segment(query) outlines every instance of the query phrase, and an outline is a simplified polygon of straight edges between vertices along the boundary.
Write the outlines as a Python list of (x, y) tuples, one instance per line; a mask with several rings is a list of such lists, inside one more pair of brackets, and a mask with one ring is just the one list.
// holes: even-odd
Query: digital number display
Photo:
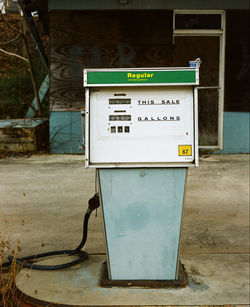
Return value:
[(131, 115), (109, 115), (109, 121), (131, 121)]
[(128, 98), (121, 99), (122, 98), (118, 99), (109, 99), (109, 104), (112, 105), (123, 104), (121, 105), (127, 104), (131, 104), (131, 99), (126, 99)]

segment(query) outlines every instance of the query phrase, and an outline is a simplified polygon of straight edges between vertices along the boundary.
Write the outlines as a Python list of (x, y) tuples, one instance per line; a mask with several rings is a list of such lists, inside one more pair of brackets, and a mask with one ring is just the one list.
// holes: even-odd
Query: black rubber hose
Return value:
[[(78, 264), (84, 261), (88, 258), (88, 254), (81, 250), (85, 244), (87, 239), (88, 229), (88, 222), (91, 214), (94, 210), (98, 208), (100, 204), (99, 201), (99, 197), (96, 193), (89, 201), (89, 206), (85, 214), (83, 224), (83, 234), (82, 239), (80, 243), (76, 249), (72, 250), (63, 250), (47, 252), (20, 258), (16, 258), (15, 260), (13, 256), (8, 256), (8, 262), (2, 264), (2, 267), (7, 267), (11, 265), (14, 259), (16, 263), (21, 265), (26, 268), (42, 270), (54, 270), (67, 268), (74, 265)], [(37, 259), (50, 256), (54, 256), (55, 255), (66, 255), (70, 256), (73, 255), (77, 255), (78, 259), (73, 260), (73, 261), (62, 264), (56, 265), (41, 265), (34, 263)]]
[[(26, 268), (42, 270), (55, 270), (67, 268), (80, 263), (84, 261), (88, 258), (88, 254), (87, 253), (82, 251), (83, 252), (78, 253), (79, 258), (73, 261), (58, 265), (41, 265), (35, 264), (34, 260), (39, 258), (55, 255), (71, 255), (72, 250), (60, 250), (62, 251), (57, 251), (34, 255), (28, 257), (18, 258), (15, 259), (16, 263), (22, 265), (22, 267)], [(11, 264), (13, 260), (13, 256), (9, 256), (8, 258), (10, 263)], [(33, 259), (33, 261), (31, 260), (26, 259), (28, 258)]]

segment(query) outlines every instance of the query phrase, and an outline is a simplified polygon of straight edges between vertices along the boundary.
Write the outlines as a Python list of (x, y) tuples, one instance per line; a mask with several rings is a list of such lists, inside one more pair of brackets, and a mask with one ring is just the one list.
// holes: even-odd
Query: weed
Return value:
[[(34, 94), (32, 84), (29, 73), (27, 69), (23, 64), (21, 66), (19, 63), (19, 67), (11, 67), (8, 72), (1, 78), (0, 85), (0, 119), (15, 118), (24, 118), (27, 111), (34, 97)], [(35, 69), (38, 84), (41, 84), (44, 78), (45, 74), (43, 70), (38, 68), (38, 64)], [(48, 115), (48, 102), (47, 99), (43, 105), (43, 116)]]
[(12, 261), (11, 265), (7, 268), (3, 266), (5, 255), (6, 253), (11, 254), (12, 254), (14, 260), (17, 258), (17, 255), (21, 248), (18, 244), (19, 243), (18, 241), (14, 249), (12, 249), (11, 244), (4, 238), (0, 238), (0, 306), (3, 307), (10, 307), (15, 306), (14, 302), (14, 298), (16, 290), (15, 281), (17, 275), (21, 268), (18, 264), (17, 266), (16, 262), (17, 261)]

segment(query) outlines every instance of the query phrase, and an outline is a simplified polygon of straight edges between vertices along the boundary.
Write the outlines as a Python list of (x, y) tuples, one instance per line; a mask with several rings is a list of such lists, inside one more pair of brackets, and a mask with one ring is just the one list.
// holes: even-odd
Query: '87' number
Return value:
[(188, 149), (182, 149), (182, 155), (188, 155), (189, 151)]

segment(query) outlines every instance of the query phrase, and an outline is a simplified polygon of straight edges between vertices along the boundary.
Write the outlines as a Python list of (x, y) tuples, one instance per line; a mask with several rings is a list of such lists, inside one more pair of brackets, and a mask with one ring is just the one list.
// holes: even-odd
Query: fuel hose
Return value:
[[(88, 223), (91, 213), (100, 206), (99, 196), (97, 192), (88, 202), (88, 208), (85, 214), (83, 224), (83, 232), (82, 239), (79, 245), (73, 250), (61, 250), (42, 253), (37, 254), (20, 258), (15, 258), (12, 256), (8, 256), (9, 261), (2, 264), (2, 267), (7, 267), (11, 265), (13, 261), (25, 268), (35, 269), (42, 270), (55, 270), (67, 268), (80, 263), (84, 261), (88, 258), (88, 254), (81, 250), (84, 246), (87, 240), (88, 228)], [(36, 264), (37, 259), (38, 259), (50, 256), (54, 256), (55, 255), (66, 255), (70, 256), (75, 255), (79, 257), (72, 261), (66, 263), (55, 265), (44, 265)]]

